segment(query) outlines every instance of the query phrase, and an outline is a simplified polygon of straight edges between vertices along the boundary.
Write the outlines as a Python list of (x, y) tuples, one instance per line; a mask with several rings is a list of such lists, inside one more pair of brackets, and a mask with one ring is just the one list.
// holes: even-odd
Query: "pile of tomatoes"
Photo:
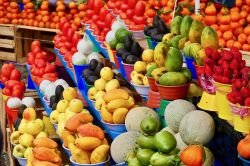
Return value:
[(10, 2), (9, 0), (0, 0), (0, 23), (8, 24), (12, 23), (10, 24), (19, 24), (19, 19), (20, 15), (19, 11), (19, 7), (18, 3), (13, 1), (14, 2)]

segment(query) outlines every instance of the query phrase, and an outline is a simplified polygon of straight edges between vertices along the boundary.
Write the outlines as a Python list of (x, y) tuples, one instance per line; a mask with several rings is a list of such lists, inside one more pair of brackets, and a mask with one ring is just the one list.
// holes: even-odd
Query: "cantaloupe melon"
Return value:
[(177, 142), (177, 146), (176, 147), (181, 150), (182, 150), (186, 147), (188, 146), (183, 142), (183, 141), (180, 135), (180, 133), (178, 133), (174, 135)]
[(215, 131), (215, 124), (213, 118), (207, 113), (203, 111), (198, 110), (196, 111), (192, 111), (187, 114), (182, 118), (179, 129), (179, 132), (182, 139), (187, 145), (194, 144), (200, 144), (204, 145), (210, 142), (214, 135)]
[(180, 99), (172, 101), (170, 104), (168, 104), (165, 110), (165, 120), (167, 124), (167, 126), (171, 128), (173, 131), (177, 133), (179, 131), (179, 127), (181, 120), (188, 112), (196, 110), (196, 107), (191, 103), (185, 100)]
[(136, 142), (137, 138), (140, 134), (141, 133), (132, 131), (130, 132), (126, 132), (121, 134), (114, 139), (111, 145), (110, 152), (111, 150), (111, 155), (113, 159), (116, 163), (121, 163), (125, 161), (125, 158), (127, 154), (133, 151), (133, 148)]
[(160, 121), (158, 115), (153, 109), (146, 107), (137, 107), (132, 109), (131, 109), (126, 116), (125, 123), (125, 124), (127, 131), (141, 131), (140, 126), (142, 120), (147, 117), (155, 117), (159, 123), (160, 125)]

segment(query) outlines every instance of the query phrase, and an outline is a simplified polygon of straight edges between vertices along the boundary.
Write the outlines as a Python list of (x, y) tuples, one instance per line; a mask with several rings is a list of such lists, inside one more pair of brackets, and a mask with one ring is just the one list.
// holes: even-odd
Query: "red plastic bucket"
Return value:
[(14, 123), (15, 119), (16, 120), (18, 116), (18, 110), (12, 109), (10, 109), (6, 107), (5, 108), (8, 119), (8, 123), (10, 127), (12, 133), (13, 131), (13, 127), (12, 127)]
[(131, 79), (130, 75), (131, 73), (134, 69), (134, 64), (126, 64), (122, 62), (122, 64), (123, 64), (127, 79), (130, 83)]
[(204, 66), (201, 66), (197, 65), (194, 61), (193, 64), (195, 66), (196, 74), (197, 72), (198, 85), (201, 86), (201, 76), (203, 70), (204, 72)]
[(187, 96), (188, 91), (190, 84), (189, 82), (188, 84), (186, 84), (178, 86), (167, 86), (156, 84), (159, 92), (162, 99), (169, 100), (173, 100), (186, 98)]
[(146, 106), (150, 107), (151, 108), (159, 108), (160, 106), (161, 98), (159, 94), (159, 92), (157, 92), (150, 90), (148, 96), (148, 100)]
[(155, 79), (152, 77), (147, 77), (149, 84), (151, 90), (157, 92), (158, 92), (158, 91), (157, 87), (155, 83)]
[(115, 50), (112, 50), (113, 56), (114, 61), (117, 69), (121, 69), (120, 68), (119, 62), (117, 57), (116, 52)]

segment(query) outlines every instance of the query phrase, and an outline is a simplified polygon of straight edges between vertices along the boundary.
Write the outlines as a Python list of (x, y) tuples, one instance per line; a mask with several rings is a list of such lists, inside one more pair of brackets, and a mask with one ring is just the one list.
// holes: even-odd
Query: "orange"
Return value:
[(245, 0), (245, 3), (248, 5), (250, 5), (250, 0)]
[(67, 20), (69, 20), (73, 18), (74, 17), (70, 14), (67, 14), (66, 16)]
[(65, 11), (65, 5), (58, 5), (56, 8), (57, 13), (58, 12), (61, 11)]
[(50, 23), (49, 22), (45, 22), (45, 26), (46, 28), (50, 28)]
[(250, 24), (250, 14), (249, 16), (248, 14), (247, 19), (248, 24)]
[(32, 2), (28, 2), (25, 6), (25, 8), (29, 9), (33, 9), (34, 8), (34, 4)]
[(231, 21), (239, 21), (241, 17), (240, 13), (238, 12), (232, 12), (230, 15)]
[(230, 13), (235, 12), (239, 12), (240, 10), (238, 7), (234, 7), (230, 9)]
[(183, 8), (181, 14), (184, 15), (190, 15), (191, 13), (188, 8), (184, 7), (186, 8)]
[(69, 9), (76, 9), (77, 6), (76, 6), (75, 2), (70, 2), (68, 5)]
[(23, 3), (26, 4), (30, 2), (30, 0), (23, 0)]
[(39, 27), (44, 28), (44, 23), (43, 22), (39, 22)]
[(231, 22), (230, 25), (231, 28), (234, 29), (238, 28), (242, 25), (238, 22)]
[(50, 23), (50, 27), (51, 29), (55, 29), (55, 23), (51, 22), (53, 23)]
[(3, 17), (5, 13), (2, 11), (0, 11), (0, 17)]
[(243, 3), (242, 0), (235, 0), (235, 6), (237, 7), (241, 7)]
[(234, 41), (235, 40), (228, 40), (226, 43), (226, 47), (229, 48), (233, 47)]
[(44, 4), (41, 5), (41, 10), (46, 11), (49, 9), (49, 6)]
[(217, 19), (216, 16), (208, 16), (208, 15), (204, 17), (204, 21), (206, 25), (210, 25), (215, 24)]
[(219, 46), (223, 48), (226, 46), (226, 41), (222, 38), (220, 38), (219, 41)]
[(249, 12), (250, 10), (250, 6), (246, 5), (244, 5), (241, 7), (241, 11), (242, 10)]
[(244, 32), (246, 35), (250, 35), (250, 25), (248, 25), (248, 26), (244, 28)]
[(243, 34), (243, 28), (242, 27), (238, 27), (240, 28), (236, 28), (234, 31), (234, 34), (237, 36), (241, 34), (242, 32)]
[(59, 29), (59, 23), (56, 23), (55, 28), (58, 29)]
[(29, 19), (28, 22), (28, 26), (33, 26), (33, 19)]
[(238, 48), (240, 51), (242, 47), (242, 45), (239, 41), (235, 41), (233, 45), (233, 47)]
[(217, 33), (218, 38), (221, 38), (222, 36), (222, 32), (219, 30), (216, 31)]
[(239, 23), (240, 23), (241, 26), (244, 26), (247, 22), (247, 20), (245, 19), (240, 19)]
[(59, 16), (55, 16), (53, 19), (53, 22), (58, 23), (59, 23), (60, 19)]
[(42, 11), (41, 14), (43, 16), (49, 15), (49, 12), (47, 11)]
[(225, 16), (221, 16), (219, 19), (219, 23), (222, 24), (229, 24), (230, 22), (230, 15), (223, 15)]
[(76, 31), (78, 28), (78, 26), (74, 24), (71, 24), (71, 27)]
[(64, 1), (57, 1), (56, 4), (57, 6), (62, 5), (64, 5)]
[(59, 17), (61, 17), (65, 15), (65, 12), (59, 12), (57, 13)]
[(248, 36), (247, 39), (247, 43), (250, 44), (250, 36)]
[(23, 21), (23, 25), (28, 25), (28, 19), (25, 18)]
[(78, 12), (77, 9), (71, 9), (70, 12), (72, 14), (76, 14)]
[(19, 23), (18, 20), (19, 19), (13, 19), (11, 22), (11, 24), (15, 24), (15, 25)]
[(219, 28), (221, 32), (223, 32), (227, 31), (231, 29), (230, 25), (220, 25)]
[(229, 13), (229, 9), (225, 7), (222, 7), (220, 11), (221, 14), (224, 15), (228, 14)]
[(11, 9), (11, 13), (18, 13), (19, 11), (19, 9)]
[(83, 11), (81, 11), (78, 13), (80, 18), (83, 19), (85, 17), (86, 13)]
[(233, 35), (232, 31), (226, 31), (225, 33), (224, 31), (223, 38), (223, 39), (227, 41), (233, 39)]
[(243, 33), (238, 36), (238, 41), (242, 44), (246, 43), (247, 39), (247, 35)]
[(36, 19), (39, 23), (42, 19), (44, 17), (41, 15), (37, 15), (36, 18)]
[(47, 1), (42, 1), (42, 5), (48, 5), (49, 7), (49, 2)]
[(15, 2), (11, 2), (10, 5), (10, 7), (14, 9), (18, 8), (18, 4)]
[(12, 19), (17, 19), (18, 18), (18, 14), (14, 13), (12, 13), (11, 16)]
[(38, 21), (34, 20), (33, 25), (33, 26), (38, 27), (39, 24)]
[(242, 10), (240, 13), (241, 18), (246, 18), (248, 15), (247, 11)]
[(28, 19), (33, 19), (35, 16), (35, 14), (33, 13), (29, 13), (28, 15)]
[(76, 26), (80, 26), (81, 24), (81, 19), (78, 17), (74, 19), (74, 23)]
[(87, 8), (88, 7), (84, 4), (79, 4), (78, 6), (78, 10), (81, 11), (85, 11)]
[(250, 44), (243, 44), (242, 46), (242, 50), (246, 51), (250, 51)]
[(49, 16), (45, 15), (47, 16), (43, 16), (42, 19), (43, 22), (48, 22), (49, 20)]
[(212, 24), (211, 27), (216, 31), (217, 31), (219, 27), (218, 26), (217, 24)]
[(20, 25), (23, 25), (23, 19), (20, 18), (18, 21)]

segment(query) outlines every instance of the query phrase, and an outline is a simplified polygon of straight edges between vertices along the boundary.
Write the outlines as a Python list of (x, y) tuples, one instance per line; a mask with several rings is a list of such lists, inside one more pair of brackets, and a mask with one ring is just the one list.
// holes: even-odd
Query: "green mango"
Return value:
[(139, 162), (143, 165), (148, 166), (150, 164), (150, 160), (151, 156), (156, 152), (149, 149), (141, 149), (139, 150), (138, 151), (136, 156)]
[(198, 43), (192, 43), (190, 46), (190, 56), (194, 57), (195, 58), (198, 52), (198, 51), (202, 49), (202, 46)]
[(173, 72), (177, 72), (181, 70), (183, 63), (183, 58), (181, 52), (176, 48), (171, 47), (167, 54), (167, 56), (165, 62), (165, 67), (168, 72), (172, 71)]
[(189, 69), (185, 67), (184, 66), (180, 72), (184, 74), (184, 75), (187, 79), (187, 82), (191, 82), (192, 80), (192, 75)]
[(162, 67), (164, 66), (165, 60), (168, 52), (170, 48), (170, 46), (164, 42), (161, 42), (157, 44), (154, 51), (154, 61), (156, 62), (157, 66)]
[(177, 143), (175, 138), (170, 132), (163, 130), (165, 131), (161, 131), (157, 133), (154, 137), (154, 144), (157, 149), (162, 152), (167, 153), (171, 152), (172, 150), (176, 148)]
[(128, 166), (143, 166), (138, 160), (137, 158), (135, 158), (131, 159), (128, 163)]
[(181, 36), (188, 38), (189, 36), (189, 31), (193, 20), (192, 19), (190, 16), (185, 16), (182, 20), (180, 28), (180, 32)]
[(179, 40), (178, 44), (178, 48), (182, 50), (183, 50), (184, 46), (188, 39), (187, 37), (183, 37)]
[(151, 77), (151, 74), (153, 70), (157, 68), (157, 65), (153, 65), (150, 67), (149, 68), (147, 71), (146, 76)]
[(215, 30), (211, 27), (208, 26), (204, 28), (201, 35), (201, 44), (203, 48), (205, 48), (209, 47), (216, 50), (219, 48), (219, 43), (217, 34)]
[(157, 132), (158, 131), (159, 131), (160, 124), (159, 124), (158, 120), (153, 117), (147, 117), (144, 119), (143, 120), (140, 125), (140, 127), (145, 134), (147, 134), (151, 135)]
[(153, 154), (150, 160), (150, 164), (153, 166), (175, 166), (181, 163), (181, 161), (178, 155), (166, 155), (159, 152), (157, 152)]
[(178, 36), (174, 36), (174, 37), (170, 39), (169, 43), (171, 44), (169, 45), (175, 48), (178, 48), (179, 42), (179, 40), (183, 37), (180, 35), (176, 35)]
[(180, 35), (180, 28), (182, 20), (182, 17), (180, 16), (175, 16), (175, 17), (171, 24), (171, 34), (175, 36), (178, 35)]
[(187, 83), (187, 79), (183, 73), (179, 72), (168, 72), (164, 74), (160, 77), (159, 82), (160, 85), (170, 86), (174, 86), (183, 85)]
[(187, 56), (191, 57), (191, 53), (190, 52), (191, 48), (191, 44), (187, 45), (183, 48), (184, 55)]
[(193, 43), (199, 43), (201, 42), (201, 38), (202, 32), (204, 28), (204, 24), (202, 22), (195, 20), (193, 20), (193, 21), (190, 28), (189, 33), (189, 40)]
[(180, 149), (176, 148), (170, 152), (169, 155), (177, 155), (180, 151)]
[(142, 135), (138, 137), (136, 141), (137, 144), (143, 149), (157, 150), (157, 149), (154, 144), (154, 136), (146, 136)]
[(136, 153), (132, 152), (131, 152), (127, 154), (125, 158), (125, 162), (127, 162), (127, 163), (134, 158), (136, 158)]

